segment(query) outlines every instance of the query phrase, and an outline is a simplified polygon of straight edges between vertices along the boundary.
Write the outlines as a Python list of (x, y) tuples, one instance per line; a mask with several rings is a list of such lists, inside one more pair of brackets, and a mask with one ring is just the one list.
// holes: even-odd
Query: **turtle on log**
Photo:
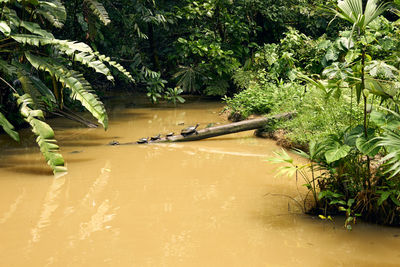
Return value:
[(195, 133), (197, 134), (197, 131), (196, 130), (199, 125), (200, 124), (196, 124), (196, 126), (190, 126), (186, 128), (185, 128), (181, 131), (181, 135), (185, 137), (186, 136), (187, 136), (191, 135)]
[(113, 140), (109, 142), (109, 145), (115, 146), (116, 145), (120, 145), (120, 143), (118, 141), (114, 140)]
[(156, 135), (158, 136), (153, 136), (149, 139), (152, 141), (158, 140), (161, 139), (161, 134)]
[(143, 144), (148, 143), (148, 138), (145, 137), (140, 139), (137, 141), (137, 144)]

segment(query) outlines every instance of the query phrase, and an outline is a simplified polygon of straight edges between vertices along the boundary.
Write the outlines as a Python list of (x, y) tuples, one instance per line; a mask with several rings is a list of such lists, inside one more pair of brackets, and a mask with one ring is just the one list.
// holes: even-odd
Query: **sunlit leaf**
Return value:
[(335, 142), (326, 147), (326, 149), (325, 154), (324, 154), (328, 164), (334, 162), (347, 156), (351, 149), (351, 147), (347, 145), (341, 145), (340, 143), (336, 142)]

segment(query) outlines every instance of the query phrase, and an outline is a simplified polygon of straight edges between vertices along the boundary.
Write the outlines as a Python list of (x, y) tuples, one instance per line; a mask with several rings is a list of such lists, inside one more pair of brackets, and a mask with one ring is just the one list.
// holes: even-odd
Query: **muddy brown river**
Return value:
[[(177, 124), (191, 125), (199, 122), (201, 128), (210, 123), (227, 123), (218, 114), (223, 106), (216, 102), (195, 100), (176, 108), (138, 104), (126, 99), (125, 105), (113, 100), (109, 104), (110, 126), (108, 131), (82, 128), (75, 123), (59, 119), (49, 120), (53, 125), (69, 170), (67, 175), (54, 180), (31, 138), (27, 138), (19, 146), (3, 135), (0, 140), (0, 266), (243, 266), (400, 266), (400, 229), (359, 223), (350, 232), (343, 229), (343, 218), (335, 218), (333, 223), (303, 214), (289, 199), (275, 194), (284, 194), (294, 197), (298, 195), (294, 177), (275, 177), (276, 166), (264, 161), (279, 149), (273, 141), (255, 138), (252, 131), (188, 143), (145, 145), (107, 146), (110, 141), (128, 142), (159, 133), (178, 132), (183, 126)], [(29, 135), (27, 129), (21, 134)]]

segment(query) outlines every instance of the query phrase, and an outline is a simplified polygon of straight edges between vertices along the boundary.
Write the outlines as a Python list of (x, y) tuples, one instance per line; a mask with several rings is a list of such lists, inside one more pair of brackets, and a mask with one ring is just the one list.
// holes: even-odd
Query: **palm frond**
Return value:
[(363, 8), (362, 0), (339, 0), (337, 5), (335, 5), (335, 8), (330, 10), (335, 14), (335, 17), (339, 17), (348, 21), (354, 25), (352, 31), (353, 33), (355, 26), (364, 31), (370, 22), (371, 22), (388, 9), (390, 5), (389, 3), (384, 3), (378, 4), (380, 0), (368, 0), (364, 11)]
[(197, 91), (197, 86), (196, 81), (198, 76), (201, 76), (201, 73), (199, 72), (194, 68), (190, 66), (179, 66), (179, 71), (174, 74), (172, 78), (179, 78), (178, 83), (177, 81), (177, 86), (182, 88), (184, 92), (189, 92), (193, 93)]
[(366, 26), (371, 22), (374, 20), (383, 13), (390, 7), (390, 3), (389, 2), (378, 4), (379, 1), (377, 0), (369, 0), (366, 5), (365, 12), (364, 10), (365, 18), (364, 26)]

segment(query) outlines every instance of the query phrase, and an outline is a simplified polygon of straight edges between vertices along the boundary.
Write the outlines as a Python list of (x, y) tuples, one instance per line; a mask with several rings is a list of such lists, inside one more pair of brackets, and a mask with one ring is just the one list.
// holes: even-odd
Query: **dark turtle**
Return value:
[(171, 137), (175, 134), (172, 132), (167, 134), (166, 133), (166, 137)]
[(161, 134), (156, 135), (158, 136), (154, 136), (150, 138), (151, 141), (155, 141), (161, 139)]
[(196, 133), (197, 135), (197, 131), (196, 130), (199, 125), (200, 124), (196, 124), (196, 126), (190, 126), (186, 128), (185, 128), (181, 131), (181, 135), (184, 136), (186, 136)]
[(149, 143), (148, 142), (148, 138), (144, 138), (146, 137), (140, 139), (136, 142), (139, 144)]
[(117, 145), (121, 144), (118, 142), (119, 141), (113, 140), (109, 142), (109, 145), (114, 145), (112, 146)]

